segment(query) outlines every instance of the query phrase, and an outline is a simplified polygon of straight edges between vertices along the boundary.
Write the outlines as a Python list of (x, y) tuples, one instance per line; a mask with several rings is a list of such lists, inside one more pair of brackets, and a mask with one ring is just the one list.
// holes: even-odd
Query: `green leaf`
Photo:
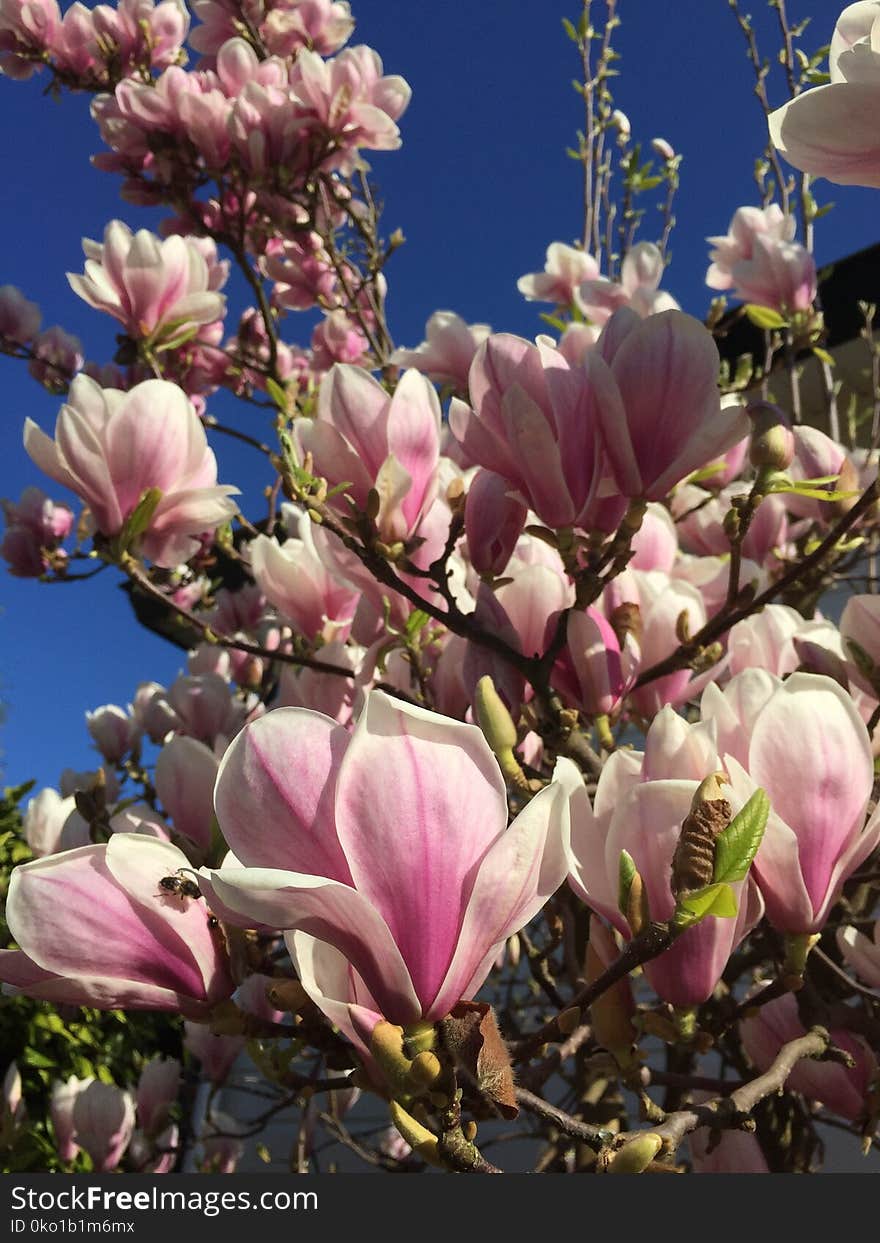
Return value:
[(618, 880), (618, 909), (625, 914), (628, 909), (630, 891), (634, 880), (637, 874), (637, 869), (632, 857), (626, 850), (622, 850), (619, 857)]
[(761, 843), (770, 811), (770, 803), (766, 792), (759, 788), (752, 795), (738, 814), (716, 839), (713, 875), (713, 883), (718, 884), (724, 883), (728, 885), (744, 879)]
[(746, 304), (744, 310), (749, 321), (757, 327), (765, 330), (780, 329), (787, 326), (787, 322), (782, 315), (773, 309), (755, 304)]
[(135, 508), (125, 521), (116, 541), (121, 551), (126, 551), (146, 532), (155, 511), (163, 497), (162, 491), (156, 487), (144, 491)]
[(834, 366), (834, 360), (831, 354), (823, 348), (814, 345), (812, 352), (819, 360), (831, 366)]
[(571, 41), (577, 44), (579, 41), (578, 33), (573, 23), (567, 18), (562, 18), (562, 24), (565, 31)]
[(416, 609), (409, 615), (406, 621), (404, 629), (405, 633), (408, 637), (413, 638), (419, 633), (430, 620), (429, 615), (422, 610)]
[(284, 388), (271, 377), (266, 377), (266, 390), (271, 399), (279, 410), (286, 413), (288, 408), (288, 401), (287, 394)]
[(680, 900), (680, 906), (688, 915), (694, 917), (687, 923), (696, 923), (707, 917), (732, 918), (736, 916), (738, 909), (735, 895), (729, 884), (721, 883), (714, 883), (710, 885), (682, 896)]

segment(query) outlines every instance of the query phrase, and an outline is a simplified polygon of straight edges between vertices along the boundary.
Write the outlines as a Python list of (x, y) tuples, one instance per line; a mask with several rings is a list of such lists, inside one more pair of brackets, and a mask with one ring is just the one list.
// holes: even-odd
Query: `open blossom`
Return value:
[(413, 369), (403, 374), (392, 397), (366, 370), (342, 364), (335, 366), (321, 385), (316, 419), (300, 418), (294, 422), (293, 434), (302, 454), (312, 454), (315, 473), (326, 478), (331, 485), (344, 483), (357, 504), (365, 509), (370, 491), (375, 488), (380, 500), (376, 524), (384, 540), (402, 540), (415, 533), (436, 496), (441, 415), (436, 392), (424, 377)]
[(843, 885), (880, 841), (880, 813), (874, 810), (865, 822), (873, 787), (873, 757), (867, 731), (850, 696), (828, 676), (797, 672), (776, 687), (763, 704), (753, 701), (743, 726), (748, 738), (748, 750), (741, 762), (729, 754), (722, 756), (735, 790), (746, 791), (754, 783), (765, 789), (772, 808), (753, 870), (765, 901), (768, 919), (778, 930), (793, 935), (810, 934), (821, 929)]
[(157, 489), (162, 494), (140, 543), (144, 554), (159, 565), (172, 568), (191, 557), (200, 545), (200, 536), (232, 517), (237, 508), (230, 498), (238, 489), (217, 484), (216, 460), (207, 443), (204, 428), (181, 389), (163, 380), (146, 380), (126, 393), (102, 388), (82, 374), (71, 384), (68, 402), (60, 409), (53, 441), (30, 418), (25, 422), (24, 441), (29, 455), (45, 473), (80, 496), (90, 508), (97, 529), (106, 537), (118, 534), (147, 491)]
[(124, 223), (115, 219), (106, 226), (103, 244), (84, 239), (86, 258), (85, 275), (67, 274), (72, 289), (94, 308), (107, 312), (120, 322), (130, 336), (157, 345), (192, 334), (199, 326), (221, 319), (225, 311), (225, 296), (218, 292), (228, 276), (228, 262), (217, 262), (215, 244), (208, 239), (184, 238), (176, 234), (161, 240), (147, 230), (139, 230), (134, 236)]
[(667, 310), (679, 309), (679, 304), (672, 295), (658, 288), (665, 268), (662, 252), (651, 242), (639, 242), (629, 251), (623, 261), (619, 283), (595, 276), (586, 278), (577, 291), (575, 299), (579, 307), (594, 323), (604, 324), (617, 308), (627, 306), (642, 318)]
[(838, 20), (831, 43), (829, 57), (830, 83), (802, 92), (769, 116), (770, 140), (793, 166), (816, 177), (825, 177), (834, 183), (880, 187), (880, 145), (876, 139), (880, 107), (880, 4), (875, 0), (860, 0), (844, 9)]
[[(643, 879), (651, 919), (669, 920), (676, 904), (671, 885), (672, 861), (684, 822), (701, 781), (721, 767), (712, 728), (706, 724), (689, 725), (668, 706), (658, 712), (647, 733), (644, 753), (622, 750), (613, 753), (601, 772), (592, 807), (583, 782), (579, 779), (572, 795), (569, 855), (570, 884), (584, 901), (628, 939), (633, 933), (618, 906), (619, 855), (626, 849)], [(682, 934), (673, 945), (643, 968), (650, 984), (663, 999), (678, 1007), (699, 1004), (711, 994), (733, 949), (759, 920), (763, 908), (751, 879), (736, 884), (739, 912), (735, 919), (708, 917)]]
[(296, 629), (310, 641), (322, 636), (327, 641), (337, 638), (346, 639), (361, 596), (351, 586), (333, 575), (319, 555), (312, 534), (312, 521), (304, 511), (298, 518), (297, 536), (280, 545), (273, 539), (260, 534), (249, 545), (252, 573), (265, 596)]
[[(637, 606), (639, 670), (647, 669), (671, 655), (679, 646), (679, 619), (685, 614), (690, 634), (696, 633), (707, 621), (706, 607), (699, 591), (694, 585), (660, 570), (645, 571), (627, 570), (612, 580), (603, 595), (603, 608), (607, 617), (613, 617), (615, 610), (624, 605)], [(689, 667), (652, 680), (629, 695), (629, 702), (635, 710), (647, 718), (667, 704), (678, 705), (695, 696), (715, 673), (712, 669), (696, 676)]]
[[(850, 1067), (836, 1062), (805, 1058), (798, 1061), (786, 1079), (786, 1090), (798, 1092), (809, 1099), (820, 1101), (833, 1113), (854, 1121), (865, 1117), (870, 1089), (878, 1073), (877, 1061), (866, 1042), (843, 1028), (830, 1028), (830, 1043), (848, 1053), (853, 1063)], [(740, 1035), (745, 1051), (760, 1073), (768, 1069), (784, 1045), (807, 1034), (799, 1015), (796, 997), (790, 992), (758, 1008), (755, 1015), (740, 1022)], [(757, 987), (769, 983), (763, 980)]]
[(315, 52), (303, 48), (297, 57), (291, 75), (291, 86), (307, 117), (313, 118), (331, 134), (341, 138), (344, 148), (350, 150), (360, 147), (376, 150), (393, 150), (402, 142), (396, 122), (408, 106), (412, 89), (399, 75), (383, 75), (382, 61), (374, 50), (362, 45), (345, 49), (335, 58), (324, 60)]
[(223, 757), (215, 795), (217, 815), (225, 838), (240, 864), (212, 872), (208, 882), (217, 900), (242, 921), (301, 931), (345, 957), (373, 1011), (401, 1024), (443, 1018), (460, 999), (471, 997), (481, 985), (505, 939), (524, 925), (556, 889), (566, 872), (562, 851), (566, 801), (557, 782), (539, 792), (508, 829), (506, 795), (499, 767), (480, 731), (372, 690), (352, 734), (327, 717), (297, 709), (277, 709), (245, 729)]
[(517, 288), (527, 299), (569, 306), (575, 299), (577, 291), (584, 282), (598, 280), (600, 273), (599, 265), (593, 257), (583, 250), (556, 241), (548, 247), (544, 272), (526, 275), (519, 278)]
[(832, 623), (821, 619), (807, 620), (792, 607), (779, 604), (769, 604), (761, 612), (743, 619), (731, 628), (728, 640), (729, 670), (734, 676), (749, 668), (761, 668), (781, 677), (796, 670), (801, 663), (799, 644), (805, 642), (820, 646), (842, 660), (844, 656), (840, 633)]
[(49, 1001), (106, 1008), (165, 1010), (201, 1018), (233, 991), (225, 947), (210, 924), (205, 902), (172, 894), (161, 888), (158, 881), (190, 865), (185, 855), (171, 844), (146, 835), (115, 833), (106, 845), (89, 845), (43, 858), (13, 869), (5, 914), (18, 949), (0, 951), (0, 980), (18, 992)]
[(28, 78), (43, 66), (43, 54), (51, 48), (61, 20), (60, 13), (56, 0), (4, 0), (0, 6), (0, 73), (11, 78), (21, 80)]
[(471, 367), (469, 383), (472, 408), (454, 398), (449, 411), (450, 428), (468, 465), (478, 464), (507, 480), (521, 500), (551, 527), (586, 524), (596, 507), (604, 464), (592, 391), (581, 368), (571, 368), (559, 352), (545, 342), (535, 345), (508, 333), (490, 336), (480, 348)]
[(772, 204), (765, 208), (746, 207), (738, 209), (733, 218), (727, 235), (708, 239), (714, 247), (710, 255), (712, 262), (705, 281), (710, 288), (731, 291), (744, 302), (764, 306), (786, 313), (808, 310), (816, 295), (817, 282), (815, 261), (807, 249), (793, 240), (796, 227), (795, 218), (783, 215), (778, 205)]
[(49, 568), (51, 556), (70, 532), (73, 524), (73, 513), (66, 505), (53, 503), (40, 489), (32, 486), (24, 489), (17, 504), (4, 499), (0, 503), (6, 523), (6, 530), (0, 545), (0, 555), (8, 562), (11, 574), (22, 577), (38, 577)]
[[(325, 57), (339, 50), (348, 39), (354, 27), (349, 3), (345, 0), (280, 0), (280, 3), (250, 4), (245, 6), (246, 17), (258, 31), (269, 52), (278, 56), (288, 56), (303, 48), (310, 48)], [(194, 29), (189, 40), (190, 44), (205, 55), (201, 63), (203, 68), (223, 44), (237, 33), (236, 20), (241, 8), (231, 0), (194, 0), (191, 6), (201, 24)]]
[(492, 332), (488, 324), (468, 324), (452, 311), (437, 311), (432, 314), (426, 325), (426, 340), (413, 350), (397, 349), (389, 360), (399, 367), (413, 367), (428, 376), (435, 383), (453, 385), (458, 392), (466, 395), (469, 369), (480, 346)]
[(663, 311), (643, 321), (633, 311), (623, 308), (610, 317), (595, 347), (585, 356), (584, 369), (593, 392), (597, 414), (614, 481), (623, 496), (659, 500), (690, 472), (713, 461), (745, 436), (750, 424), (741, 406), (722, 406), (717, 383), (720, 356), (710, 334), (699, 321), (677, 310)]

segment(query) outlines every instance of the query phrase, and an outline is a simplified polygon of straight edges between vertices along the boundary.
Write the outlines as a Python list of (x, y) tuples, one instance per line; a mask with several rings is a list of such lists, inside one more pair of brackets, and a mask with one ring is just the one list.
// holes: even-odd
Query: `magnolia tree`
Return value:
[[(317, 1169), (329, 1140), (382, 1170), (500, 1172), (511, 1137), (547, 1172), (804, 1171), (819, 1167), (826, 1123), (877, 1144), (880, 970), (875, 755), (880, 748), (880, 597), (877, 592), (880, 366), (866, 304), (863, 354), (872, 392), (843, 413), (817, 295), (812, 177), (880, 188), (880, 0), (846, 7), (826, 48), (807, 53), (780, 0), (781, 83), (772, 79), (750, 22), (732, 0), (768, 123), (756, 195), (711, 242), (706, 284), (719, 294), (703, 322), (662, 289), (681, 159), (662, 138), (645, 152), (612, 97), (616, 0), (589, 0), (565, 29), (581, 61), (583, 233), (575, 244), (550, 243), (544, 270), (518, 279), (548, 329), (531, 342), (438, 309), (416, 348), (395, 347), (385, 319), (386, 265), (402, 236), (383, 238), (365, 157), (397, 146), (410, 88), (352, 35), (350, 5), (334, 0), (132, 0), (60, 13), (55, 0), (1, 0), (0, 70), (12, 80), (40, 74), (54, 91), (88, 92), (103, 146), (93, 163), (117, 177), (132, 221), (143, 204), (167, 210), (159, 235), (112, 219), (69, 284), (119, 331), (116, 357), (96, 365), (16, 287), (0, 289), (0, 347), (62, 401), (53, 430), (26, 420), (23, 445), (50, 488), (6, 501), (2, 554), (13, 574), (56, 583), (109, 567), (128, 582), (136, 615), (188, 650), (188, 669), (169, 687), (132, 678), (132, 703), (87, 712), (101, 767), (62, 775), (59, 789), (7, 791), (2, 846), (6, 894), (0, 1026), (9, 1055), (0, 1138), (8, 1169), (230, 1172), (271, 1122), (298, 1170)], [(211, 441), (227, 434), (264, 461), (265, 506), (244, 516), (234, 478), (220, 480)], [(799, 375), (808, 357), (826, 383), (821, 418), (803, 421)], [(747, 318), (763, 348), (722, 362), (717, 344)], [(246, 403), (246, 432), (210, 413), (220, 389)], [(245, 1120), (231, 1091), (246, 1069), (262, 1076)], [(318, 310), (309, 345), (297, 344), (296, 312)], [(248, 303), (233, 310), (223, 289), (236, 268)], [(662, 235), (651, 240), (645, 205), (661, 206)]]

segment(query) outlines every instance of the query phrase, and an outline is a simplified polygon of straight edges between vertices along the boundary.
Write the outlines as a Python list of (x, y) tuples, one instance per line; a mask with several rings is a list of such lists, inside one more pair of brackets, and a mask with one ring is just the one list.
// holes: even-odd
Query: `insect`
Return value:
[(162, 878), (158, 882), (162, 896), (168, 895), (182, 898), (201, 898), (201, 892), (198, 884), (183, 875), (188, 869), (181, 868), (173, 875), (169, 875)]

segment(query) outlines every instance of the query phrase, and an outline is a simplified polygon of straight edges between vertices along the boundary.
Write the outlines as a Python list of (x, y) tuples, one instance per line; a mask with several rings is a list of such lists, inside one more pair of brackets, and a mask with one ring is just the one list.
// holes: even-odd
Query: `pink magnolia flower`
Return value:
[(615, 483), (623, 496), (659, 500), (692, 471), (714, 460), (746, 435), (750, 426), (742, 406), (722, 407), (718, 387), (719, 356), (711, 335), (699, 321), (676, 310), (663, 311), (643, 321), (632, 311), (624, 308), (612, 315), (596, 345), (585, 357), (584, 368), (595, 398), (596, 412)]
[(185, 1032), (184, 1047), (201, 1062), (201, 1071), (211, 1083), (220, 1084), (227, 1079), (235, 1063), (245, 1046), (246, 1040), (244, 1036), (226, 1036), (213, 1034), (209, 1026), (203, 1023), (185, 1022), (184, 1027)]
[(669, 573), (675, 563), (679, 546), (679, 530), (668, 510), (658, 503), (652, 502), (647, 506), (640, 528), (631, 541), (633, 556), (629, 563), (630, 568), (643, 571), (658, 570)]
[(468, 464), (478, 464), (507, 480), (522, 500), (550, 527), (586, 524), (597, 504), (604, 463), (599, 436), (594, 395), (582, 369), (571, 368), (559, 352), (545, 343), (536, 346), (514, 335), (502, 334), (490, 336), (478, 350), (470, 371), (470, 397), (473, 409), (454, 398), (449, 411), (450, 427)]
[(871, 939), (853, 926), (846, 926), (838, 929), (836, 935), (837, 945), (846, 964), (871, 988), (880, 989), (880, 919), (874, 925)]
[(6, 908), (8, 927), (20, 949), (0, 951), (0, 980), (27, 996), (102, 1009), (147, 1009), (180, 1012), (191, 1017), (202, 1017), (233, 991), (225, 948), (209, 920), (205, 902), (169, 893), (158, 882), (190, 864), (185, 855), (171, 844), (145, 835), (116, 833), (106, 845), (89, 845), (21, 865), (12, 871)]
[[(571, 795), (571, 833), (568, 851), (570, 885), (588, 905), (629, 939), (633, 932), (618, 906), (619, 863), (622, 850), (628, 851), (644, 881), (652, 920), (670, 919), (676, 903), (671, 888), (671, 864), (682, 826), (701, 781), (721, 768), (711, 725), (689, 725), (667, 706), (658, 713), (647, 732), (644, 753), (620, 749), (609, 758), (600, 776), (592, 808), (581, 779)], [(735, 919), (708, 917), (683, 933), (671, 947), (644, 967), (646, 977), (657, 994), (675, 1006), (695, 1006), (710, 996), (733, 950), (758, 921), (763, 908), (752, 879), (736, 884), (739, 911)], [(731, 798), (735, 811), (740, 800)]]
[(307, 667), (301, 669), (285, 664), (280, 674), (278, 692), (273, 706), (307, 708), (336, 720), (341, 725), (350, 725), (353, 716), (356, 698), (359, 694), (355, 676), (358, 672), (363, 649), (335, 640), (322, 646), (320, 655), (322, 660), (351, 670), (351, 679), (323, 673)]
[(319, 390), (317, 418), (296, 418), (292, 432), (302, 454), (311, 453), (316, 473), (333, 485), (345, 482), (358, 507), (365, 508), (370, 490), (377, 490), (380, 502), (376, 523), (383, 540), (403, 540), (417, 532), (421, 522), (436, 497), (441, 415), (436, 392), (426, 379), (413, 369), (403, 374), (392, 397), (367, 371), (340, 363), (330, 371)]
[(112, 1084), (93, 1079), (75, 1098), (73, 1109), (73, 1121), (77, 1144), (89, 1154), (96, 1172), (107, 1173), (117, 1167), (128, 1146), (133, 1134), (135, 1122), (135, 1105), (131, 1095)]
[[(850, 460), (845, 449), (819, 429), (802, 425), (791, 428), (794, 442), (794, 458), (785, 472), (795, 482), (831, 476), (838, 476), (848, 468)], [(818, 499), (785, 494), (786, 508), (795, 515), (827, 523), (834, 515), (827, 502)], [(839, 483), (831, 486), (845, 490), (849, 485)]]
[(60, 13), (56, 0), (3, 0), (0, 4), (0, 72), (11, 79), (24, 80), (43, 67), (43, 56), (51, 48), (60, 23)]
[[(867, 1112), (869, 1091), (878, 1071), (877, 1061), (867, 1044), (858, 1036), (839, 1028), (832, 1028), (829, 1033), (832, 1043), (851, 1055), (856, 1064), (851, 1068), (838, 1063), (804, 1059), (797, 1062), (786, 1081), (786, 1089), (822, 1103), (832, 1112), (851, 1121), (861, 1120)], [(740, 1033), (744, 1050), (760, 1072), (766, 1071), (784, 1045), (806, 1034), (799, 1016), (796, 997), (789, 993), (760, 1007), (754, 1016), (740, 1021)]]
[(96, 746), (106, 761), (112, 765), (122, 760), (137, 743), (138, 733), (135, 721), (125, 710), (116, 705), (105, 705), (86, 713), (87, 728)]
[(560, 306), (570, 306), (575, 299), (579, 287), (588, 281), (598, 281), (600, 274), (599, 263), (584, 250), (556, 241), (547, 248), (544, 272), (521, 276), (517, 282), (517, 288), (528, 300), (550, 302)]
[(734, 675), (753, 667), (764, 669), (780, 677), (793, 672), (802, 663), (796, 642), (805, 641), (825, 647), (837, 657), (844, 658), (840, 633), (832, 623), (821, 619), (808, 621), (791, 606), (770, 603), (761, 611), (732, 626), (728, 639), (729, 671)]
[(32, 340), (39, 331), (41, 320), (41, 313), (37, 304), (26, 299), (17, 287), (8, 284), (0, 286), (0, 340), (14, 344), (23, 344)]
[(772, 204), (764, 208), (742, 207), (733, 216), (727, 235), (708, 238), (714, 248), (710, 254), (711, 264), (706, 277), (707, 286), (717, 290), (731, 290), (744, 302), (765, 306), (784, 312), (801, 311), (810, 308), (816, 293), (816, 269), (814, 260), (806, 249), (794, 241), (796, 222), (794, 217), (784, 215), (778, 205)]
[(306, 933), (343, 955), (374, 1001), (373, 1008), (394, 1023), (440, 1018), (480, 987), (504, 939), (524, 925), (554, 892), (564, 875), (565, 798), (558, 782), (541, 791), (507, 829), (506, 794), (498, 765), (479, 730), (371, 691), (352, 735), (327, 717), (297, 709), (278, 709), (245, 729), (223, 758), (214, 801), (224, 835), (241, 866), (211, 872), (208, 883), (225, 908), (247, 921)]
[(91, 1076), (83, 1079), (72, 1076), (65, 1081), (55, 1081), (52, 1088), (49, 1107), (49, 1114), (55, 1139), (56, 1148), (60, 1160), (65, 1163), (73, 1162), (80, 1150), (75, 1140), (74, 1108), (78, 1096), (95, 1080)]
[(295, 628), (311, 642), (320, 637), (327, 641), (347, 638), (361, 595), (347, 583), (335, 576), (320, 557), (312, 536), (313, 523), (306, 512), (299, 514), (296, 528), (297, 536), (280, 545), (273, 539), (260, 534), (248, 545), (251, 561), (251, 570), (263, 594)]
[(203, 743), (191, 737), (175, 736), (165, 743), (157, 758), (154, 779), (155, 788), (166, 814), (170, 817), (177, 832), (184, 835), (202, 851), (208, 852), (211, 844), (213, 813), (213, 794), (219, 763), (213, 752)]
[(291, 240), (280, 243), (267, 255), (265, 262), (266, 274), (274, 283), (273, 300), (278, 306), (291, 309), (307, 309), (317, 304), (324, 307), (331, 306), (338, 300), (336, 296), (338, 278), (319, 234), (312, 232), (298, 235)]
[(840, 629), (845, 653), (853, 679), (861, 688), (870, 693), (875, 691), (866, 675), (868, 671), (863, 667), (867, 663), (880, 670), (880, 597), (869, 594), (853, 595), (848, 599), (840, 619)]
[(136, 1096), (137, 1119), (140, 1129), (148, 1135), (157, 1135), (167, 1123), (170, 1109), (177, 1099), (181, 1081), (181, 1063), (173, 1058), (164, 1058), (157, 1055), (144, 1065), (138, 1081)]
[[(694, 485), (685, 485), (677, 489), (673, 501), (673, 511), (677, 516), (677, 528), (682, 546), (686, 551), (704, 556), (728, 555), (730, 551), (730, 540), (724, 529), (724, 521), (734, 498), (748, 493), (750, 489), (748, 484), (735, 484), (722, 490), (714, 497)], [(764, 498), (755, 513), (742, 546), (743, 555), (761, 565), (773, 560), (775, 550), (784, 548), (788, 538), (788, 522), (784, 497), (777, 495), (771, 495)]]
[(362, 147), (375, 150), (392, 150), (399, 147), (401, 140), (396, 122), (405, 110), (411, 97), (411, 89), (404, 79), (397, 75), (383, 76), (382, 62), (376, 51), (361, 45), (343, 51), (332, 60), (324, 60), (315, 52), (306, 49), (300, 50), (291, 73), (291, 86), (307, 118), (317, 123), (342, 142), (347, 152)]
[[(574, 588), (565, 574), (545, 564), (524, 564), (519, 557), (513, 557), (508, 564), (506, 577), (502, 584), (493, 588), (482, 582), (477, 592), (474, 618), (478, 624), (502, 637), (516, 650), (528, 657), (542, 656), (551, 641), (558, 615), (574, 603)], [(525, 693), (524, 680), (508, 663), (484, 647), (469, 643), (465, 653), (462, 672), (470, 700), (480, 677), (488, 674), (492, 677), (497, 690), (512, 711), (517, 710)]]
[(596, 277), (588, 277), (577, 291), (575, 299), (579, 307), (594, 323), (604, 324), (617, 309), (628, 306), (639, 317), (644, 318), (663, 311), (680, 309), (673, 295), (658, 289), (664, 270), (664, 261), (661, 251), (651, 242), (640, 242), (629, 251), (624, 259), (619, 283)]
[[(766, 1174), (771, 1173), (756, 1134), (737, 1130), (723, 1130), (713, 1137), (719, 1141), (710, 1145), (711, 1130), (703, 1127), (688, 1136), (694, 1174)], [(702, 1094), (696, 1094), (695, 1099), (700, 1104)]]
[(335, 363), (363, 366), (369, 366), (369, 343), (358, 323), (342, 309), (337, 308), (326, 315), (315, 327), (310, 342), (312, 350), (311, 368), (318, 373), (330, 370)]
[(468, 560), (479, 573), (501, 575), (508, 563), (526, 522), (527, 509), (516, 497), (509, 494), (510, 485), (500, 476), (490, 471), (478, 470), (469, 486), (465, 504), (465, 530), (468, 546)]
[(86, 263), (84, 276), (68, 273), (68, 280), (74, 291), (90, 305), (113, 316), (131, 337), (145, 340), (150, 346), (161, 346), (193, 335), (198, 327), (223, 318), (226, 298), (218, 292), (228, 276), (228, 262), (217, 262), (215, 244), (208, 239), (185, 238), (175, 234), (161, 241), (146, 229), (134, 235), (124, 223), (114, 219), (105, 229), (103, 245), (85, 238)]
[[(690, 634), (696, 633), (707, 621), (706, 606), (698, 589), (690, 583), (659, 570), (648, 571), (626, 570), (611, 582), (603, 595), (603, 611), (609, 618), (620, 605), (637, 605), (640, 625), (639, 644), (640, 658), (639, 669), (644, 670), (671, 655), (679, 645), (679, 619), (685, 614)], [(695, 696), (715, 673), (715, 668), (695, 677), (691, 669), (683, 669), (654, 680), (629, 694), (628, 701), (637, 712), (649, 718), (666, 704), (678, 705)]]
[(217, 484), (216, 458), (208, 446), (203, 426), (180, 388), (163, 380), (147, 380), (125, 393), (103, 389), (82, 374), (71, 385), (68, 401), (57, 418), (54, 442), (30, 419), (25, 421), (24, 442), (29, 455), (46, 474), (76, 493), (88, 504), (98, 530), (105, 536), (116, 536), (148, 490), (157, 489), (163, 494), (140, 541), (144, 554), (159, 565), (171, 568), (188, 559), (201, 545), (200, 536), (233, 516), (237, 508), (230, 498), (238, 489)]
[(867, 730), (850, 696), (833, 679), (817, 674), (795, 673), (779, 686), (752, 716), (746, 761), (742, 765), (730, 754), (723, 757), (735, 791), (742, 792), (756, 784), (765, 790), (772, 805), (768, 823), (753, 869), (766, 904), (768, 920), (779, 930), (792, 935), (809, 934), (820, 930), (843, 885), (880, 841), (880, 812), (876, 811), (865, 822), (873, 787), (873, 756)]
[(880, 112), (880, 5), (874, 0), (861, 0), (844, 9), (838, 20), (832, 40), (829, 57), (830, 83), (803, 92), (772, 113), (769, 119), (770, 137), (776, 147), (795, 168), (836, 183), (880, 187), (880, 146), (877, 139), (877, 118)]
[(64, 393), (75, 374), (83, 365), (84, 359), (81, 343), (78, 338), (56, 325), (43, 330), (34, 340), (32, 348), (33, 356), (28, 365), (29, 374), (49, 391), (58, 394)]
[(259, 0), (247, 0), (243, 9), (231, 0), (195, 0), (191, 7), (202, 24), (195, 28), (189, 40), (192, 46), (204, 54), (199, 66), (205, 67), (212, 62), (213, 54), (237, 33), (237, 22), (242, 11), (250, 23), (259, 33), (268, 50), (274, 55), (286, 57), (303, 48), (310, 48), (325, 57), (339, 50), (351, 35), (354, 24), (347, 0), (286, 0), (274, 7), (266, 6)]
[(622, 646), (612, 626), (597, 608), (589, 607), (584, 611), (575, 609), (569, 614), (566, 631), (566, 641), (551, 677), (552, 683), (570, 703), (588, 716), (607, 715), (615, 711), (631, 687), (639, 662), (639, 645), (632, 633), (627, 633)]
[(347, 0), (287, 0), (287, 2), (271, 8), (260, 28), (263, 39), (270, 53), (283, 57), (295, 54), (303, 48), (308, 48), (325, 57), (339, 50), (351, 35), (355, 24)]
[(176, 717), (176, 723), (173, 727), (179, 732), (211, 745), (219, 738), (233, 736), (241, 727), (243, 720), (241, 705), (233, 701), (230, 688), (224, 678), (217, 674), (210, 673), (191, 676), (180, 675), (167, 691), (167, 702)]
[(9, 562), (10, 573), (23, 577), (37, 577), (49, 568), (51, 554), (56, 553), (60, 544), (69, 534), (73, 524), (73, 513), (66, 505), (53, 503), (40, 488), (30, 487), (23, 491), (18, 503), (0, 500), (7, 527), (0, 545), (0, 555)]
[(459, 315), (449, 311), (437, 311), (432, 314), (426, 325), (426, 340), (413, 350), (397, 349), (389, 360), (399, 367), (412, 367), (428, 376), (435, 383), (452, 385), (458, 393), (466, 394), (470, 367), (480, 346), (490, 336), (491, 328), (484, 324), (467, 324)]
[(582, 364), (587, 352), (594, 346), (600, 334), (600, 328), (595, 324), (572, 322), (567, 325), (560, 338), (558, 344), (559, 351), (571, 367), (577, 367)]
[(71, 796), (63, 797), (54, 789), (48, 787), (43, 789), (33, 798), (29, 800), (23, 823), (24, 836), (35, 858), (53, 854), (61, 849), (61, 834), (68, 817), (75, 808), (75, 799)]

